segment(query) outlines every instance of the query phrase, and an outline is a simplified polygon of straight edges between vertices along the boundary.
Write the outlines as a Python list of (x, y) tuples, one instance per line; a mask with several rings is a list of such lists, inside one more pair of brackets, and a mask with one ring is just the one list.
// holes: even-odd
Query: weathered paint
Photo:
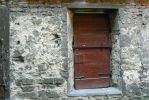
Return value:
[(74, 29), (73, 44), (74, 62), (74, 66), (75, 70), (74, 69), (75, 77), (75, 88), (78, 89), (89, 89), (103, 87), (109, 87), (111, 78), (110, 75), (110, 59), (111, 43), (109, 37), (110, 33), (109, 30), (110, 26), (109, 22), (109, 18), (107, 14), (78, 14), (78, 11), (75, 15), (74, 13), (73, 25)]

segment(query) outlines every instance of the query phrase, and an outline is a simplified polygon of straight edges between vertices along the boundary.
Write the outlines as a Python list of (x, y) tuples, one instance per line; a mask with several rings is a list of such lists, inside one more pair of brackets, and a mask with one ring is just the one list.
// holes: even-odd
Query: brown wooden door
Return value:
[(75, 70), (74, 74), (75, 80), (74, 78), (75, 84), (75, 88), (78, 89), (91, 88), (108, 87), (110, 84), (110, 51), (111, 45), (109, 37), (109, 26), (108, 17), (107, 15), (95, 14), (83, 14), (85, 15), (76, 14), (74, 17), (74, 38), (73, 42), (74, 60), (74, 66)]

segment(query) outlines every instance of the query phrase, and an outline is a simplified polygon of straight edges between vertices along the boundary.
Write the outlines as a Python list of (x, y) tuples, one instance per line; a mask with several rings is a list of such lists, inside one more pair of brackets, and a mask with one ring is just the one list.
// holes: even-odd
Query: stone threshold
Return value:
[(85, 89), (75, 90), (71, 90), (68, 94), (68, 96), (91, 96), (104, 95), (113, 95), (122, 94), (122, 91), (117, 88), (113, 87), (107, 87), (109, 88), (104, 88), (90, 89)]

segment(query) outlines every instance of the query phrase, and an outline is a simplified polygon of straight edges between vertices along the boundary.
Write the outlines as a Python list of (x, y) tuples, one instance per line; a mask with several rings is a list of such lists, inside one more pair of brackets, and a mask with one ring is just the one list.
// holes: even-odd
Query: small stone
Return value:
[(126, 96), (125, 96), (120, 99), (122, 100), (131, 100)]
[(32, 68), (32, 66), (28, 65), (26, 65), (25, 68), (25, 70), (31, 70)]
[(38, 95), (39, 97), (46, 96), (46, 91), (42, 90), (43, 91), (38, 91)]
[(37, 96), (35, 92), (30, 92), (28, 93), (18, 93), (18, 96), (22, 98), (28, 98), (32, 99), (37, 98)]
[(33, 86), (24, 86), (22, 87), (21, 87), (23, 92), (31, 92), (35, 89), (34, 88)]
[(59, 96), (59, 94), (57, 92), (53, 91), (49, 91), (46, 93), (47, 97), (52, 98), (58, 98)]
[[(38, 100), (49, 100), (49, 98), (47, 96), (43, 95), (39, 97)], [(51, 100), (52, 100), (52, 99), (51, 98)]]
[(51, 89), (55, 88), (55, 85), (48, 84), (44, 84), (43, 83), (42, 88), (51, 88)]
[[(47, 100), (51, 100), (51, 99), (49, 99), (49, 98), (58, 98), (59, 97), (59, 94), (56, 92), (55, 91), (44, 91), (43, 89), (42, 91), (38, 91), (38, 96), (39, 98), (46, 98)], [(48, 99), (47, 98), (48, 98)], [(45, 99), (44, 100), (45, 100)], [(53, 99), (52, 100), (53, 100)]]
[(49, 84), (58, 86), (63, 84), (64, 83), (64, 79), (62, 78), (45, 78), (40, 80), (39, 79), (39, 84)]
[(17, 86), (21, 86), (21, 82), (22, 84), (21, 79), (17, 79), (19, 80), (15, 80), (17, 81), (15, 82)]
[(61, 100), (70, 100), (67, 98), (61, 98)]
[(22, 84), (25, 85), (32, 85), (33, 83), (33, 79), (22, 79)]
[(85, 100), (83, 98), (79, 98), (76, 100)]
[(20, 79), (16, 80), (16, 84), (17, 86), (26, 85), (32, 85), (34, 81), (32, 80), (34, 79), (29, 79), (25, 78), (27, 79)]
[(42, 12), (42, 15), (47, 16), (52, 16), (52, 12), (48, 11), (49, 12)]
[(143, 100), (141, 98), (143, 97), (133, 97), (130, 99), (135, 100)]
[(130, 37), (127, 35), (120, 35), (120, 46), (123, 47), (129, 46), (131, 41)]
[(34, 25), (38, 25), (41, 24), (42, 20), (43, 19), (38, 19), (35, 17), (32, 18), (32, 22)]
[(129, 90), (128, 95), (135, 95), (140, 96), (141, 95), (141, 91), (142, 91), (140, 87), (135, 83), (131, 83), (133, 84), (128, 85), (128, 92)]
[(47, 69), (47, 65), (44, 63), (40, 64), (39, 63), (38, 68), (39, 72), (44, 71), (48, 70)]
[(39, 32), (37, 30), (33, 30), (33, 32), (34, 36), (38, 37), (39, 36)]
[(60, 75), (65, 79), (67, 80), (68, 78), (68, 72), (66, 71), (62, 71), (64, 70), (60, 71)]
[(16, 50), (15, 49), (13, 57), (17, 57), (22, 55), (21, 54), (20, 51)]
[(63, 84), (64, 83), (64, 79), (60, 78), (59, 79), (55, 79), (55, 84), (58, 86)]

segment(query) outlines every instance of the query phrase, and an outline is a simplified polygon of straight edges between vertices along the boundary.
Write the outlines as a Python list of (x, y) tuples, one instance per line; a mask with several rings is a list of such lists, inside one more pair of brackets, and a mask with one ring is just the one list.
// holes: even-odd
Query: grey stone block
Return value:
[(25, 85), (32, 85), (33, 83), (33, 79), (22, 79), (22, 84)]
[[(57, 92), (53, 91), (47, 91), (41, 90), (43, 91), (38, 91), (38, 97), (41, 98), (47, 98), (45, 99), (49, 98), (58, 98), (59, 96), (59, 94)], [(48, 99), (48, 100), (49, 100), (50, 99)]]
[(143, 95), (145, 96), (149, 96), (149, 87), (143, 87), (142, 92)]
[(141, 94), (141, 87), (136, 84), (137, 83), (133, 83), (129, 85), (128, 84), (127, 90), (129, 91), (125, 94), (130, 95), (135, 95), (140, 96)]
[(60, 97), (58, 93), (54, 91), (49, 91), (46, 93), (47, 97), (52, 98), (56, 98)]
[(38, 37), (40, 34), (38, 30), (33, 30), (33, 32), (34, 36)]
[(123, 47), (129, 46), (131, 42), (131, 38), (127, 35), (120, 35), (120, 46)]
[(44, 71), (48, 70), (47, 69), (47, 64), (43, 63), (41, 64), (39, 64), (38, 67), (39, 72)]
[(122, 100), (130, 100), (129, 97), (125, 96), (120, 99)]
[[(36, 100), (50, 100), (47, 96), (40, 96), (39, 99)], [(52, 99), (51, 100), (52, 100)]]
[(39, 79), (39, 84), (49, 84), (58, 86), (63, 84), (64, 83), (64, 79), (62, 78), (45, 78), (40, 80)]
[(14, 53), (13, 57), (17, 57), (23, 55), (19, 52), (21, 51), (15, 50)]
[(60, 73), (60, 74), (63, 78), (67, 80), (68, 78), (68, 71), (61, 70)]
[(26, 79), (20, 79), (16, 80), (16, 84), (17, 86), (26, 85), (32, 85), (34, 81), (33, 79), (29, 79), (25, 78)]
[(37, 96), (35, 92), (29, 92), (27, 93), (18, 93), (18, 96), (22, 98), (28, 98), (33, 99), (37, 98)]
[(133, 97), (130, 99), (135, 100), (142, 100), (142, 97)]
[(45, 97), (46, 95), (46, 91), (42, 90), (43, 91), (38, 91), (38, 97)]
[(43, 19), (38, 19), (35, 17), (32, 18), (32, 23), (36, 25), (37, 25), (41, 24), (42, 20)]
[(21, 82), (22, 84), (21, 79), (17, 79), (19, 80), (15, 80), (17, 81), (15, 82), (17, 86), (21, 86)]
[(55, 85), (49, 84), (44, 84), (43, 83), (42, 88), (51, 88), (51, 89), (55, 88)]
[(34, 88), (33, 86), (25, 86), (21, 87), (22, 91), (25, 92), (31, 92), (35, 89)]

